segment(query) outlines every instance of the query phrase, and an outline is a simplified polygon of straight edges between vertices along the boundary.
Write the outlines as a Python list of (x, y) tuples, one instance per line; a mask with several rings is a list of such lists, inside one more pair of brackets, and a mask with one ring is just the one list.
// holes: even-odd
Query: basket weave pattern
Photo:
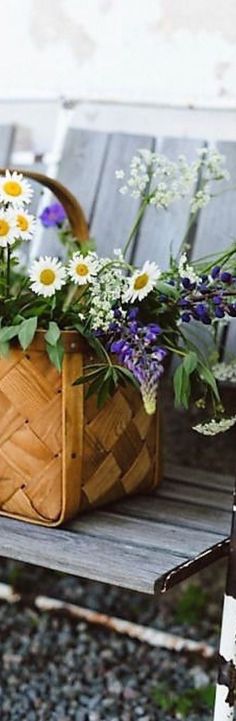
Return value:
[(158, 481), (157, 444), (157, 418), (147, 416), (143, 408), (141, 399), (135, 389), (129, 388), (118, 390), (115, 395), (101, 410), (97, 409), (95, 397), (84, 401), (84, 390), (82, 386), (76, 387), (71, 385), (83, 368), (84, 354), (76, 348), (73, 353), (66, 352), (61, 375), (52, 365), (36, 339), (26, 353), (16, 348), (12, 349), (9, 356), (0, 360), (0, 513), (49, 525), (57, 525), (81, 510), (106, 503), (128, 494), (153, 488)]

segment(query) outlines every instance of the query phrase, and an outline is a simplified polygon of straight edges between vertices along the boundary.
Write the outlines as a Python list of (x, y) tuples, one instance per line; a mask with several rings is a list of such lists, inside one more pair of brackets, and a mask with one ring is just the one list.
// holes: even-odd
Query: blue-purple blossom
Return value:
[(146, 412), (149, 414), (155, 413), (158, 386), (160, 378), (164, 371), (163, 361), (167, 353), (165, 349), (161, 348), (158, 344), (159, 337), (161, 333), (161, 329), (159, 325), (155, 323), (151, 323), (144, 325), (138, 318), (138, 308), (134, 308), (128, 312), (126, 320), (119, 321), (115, 330), (111, 325), (106, 338), (106, 346), (109, 351), (116, 354), (120, 363), (126, 367), (133, 375), (139, 384)]
[(48, 227), (61, 226), (66, 219), (66, 213), (63, 206), (59, 203), (54, 203), (49, 206), (45, 207), (43, 211), (39, 217), (44, 227)]
[(235, 310), (236, 306), (232, 301), (231, 290), (227, 287), (233, 283), (234, 278), (230, 272), (224, 270), (218, 265), (212, 269), (210, 277), (203, 273), (195, 287), (186, 279), (182, 277), (181, 282), (183, 287), (178, 304), (181, 310), (181, 320), (187, 324), (192, 319), (201, 322), (206, 325), (210, 325), (214, 319), (222, 319), (227, 314), (234, 317), (236, 314)]

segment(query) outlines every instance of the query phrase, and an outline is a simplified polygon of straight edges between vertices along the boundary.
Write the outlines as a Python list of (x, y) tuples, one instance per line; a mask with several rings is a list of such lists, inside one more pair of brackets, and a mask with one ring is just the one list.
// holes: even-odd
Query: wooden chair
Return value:
[[(234, 505), (232, 535), (230, 531), (232, 505), (231, 501), (234, 479), (228, 476), (196, 469), (167, 466), (162, 484), (154, 497), (137, 497), (117, 502), (110, 507), (79, 518), (59, 529), (48, 529), (0, 517), (0, 539), (2, 556), (149, 594), (163, 593), (175, 585), (223, 556), (227, 556), (229, 560), (220, 654), (220, 667), (214, 716), (215, 721), (233, 720), (236, 683), (236, 582), (235, 509)], [(60, 164), (58, 177), (79, 199), (90, 222), (91, 233), (96, 239), (99, 253), (110, 253), (112, 248), (121, 246), (133, 221), (136, 210), (135, 202), (118, 194), (114, 177), (115, 169), (127, 166), (137, 148), (146, 147), (157, 149), (175, 159), (179, 153), (185, 153), (189, 160), (193, 159), (196, 147), (206, 141), (111, 134), (71, 129), (67, 136)], [(188, 202), (172, 207), (170, 213), (157, 215), (151, 208), (136, 238), (131, 256), (134, 263), (141, 264), (146, 257), (154, 259), (163, 267), (167, 266), (170, 241), (176, 253), (188, 219)], [(236, 226), (236, 202), (231, 192), (212, 203), (211, 209), (201, 211), (191, 234), (192, 258), (223, 249), (234, 234)], [(0, 135), (0, 165), (9, 166), (12, 129), (7, 127)], [(222, 143), (218, 147), (227, 156), (227, 164), (232, 176), (236, 175), (236, 143)], [(233, 321), (224, 339), (224, 352), (235, 352), (235, 324)]]

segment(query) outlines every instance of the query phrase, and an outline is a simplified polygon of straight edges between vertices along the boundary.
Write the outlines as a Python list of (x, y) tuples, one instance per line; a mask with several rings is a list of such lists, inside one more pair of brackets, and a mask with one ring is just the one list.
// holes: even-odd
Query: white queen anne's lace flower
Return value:
[(194, 430), (201, 434), (209, 436), (213, 436), (221, 432), (225, 432), (235, 425), (236, 421), (236, 415), (229, 418), (223, 418), (219, 420), (212, 418), (209, 422), (201, 423), (193, 427), (193, 431)]
[(178, 268), (179, 274), (181, 278), (188, 278), (192, 284), (193, 283), (198, 282), (199, 278), (199, 277), (192, 266), (188, 264), (187, 258), (187, 254), (183, 253), (180, 258)]
[(22, 173), (18, 173), (15, 171), (11, 172), (7, 169), (5, 176), (0, 176), (0, 201), (5, 204), (9, 204), (15, 208), (21, 208), (22, 205), (30, 203), (33, 194), (33, 190), (27, 180), (23, 177)]
[(71, 259), (68, 264), (68, 273), (74, 283), (80, 285), (84, 285), (93, 281), (97, 273), (99, 266), (97, 255), (94, 253), (88, 253), (85, 257), (80, 253), (75, 253)]
[(53, 258), (46, 256), (34, 261), (29, 272), (29, 276), (31, 281), (31, 288), (34, 293), (47, 297), (53, 296), (57, 290), (60, 290), (66, 281), (66, 269), (58, 259), (54, 257)]
[(137, 300), (142, 301), (153, 289), (157, 280), (160, 276), (161, 272), (158, 266), (154, 262), (146, 261), (141, 269), (136, 271), (128, 280), (128, 287), (123, 295), (123, 300), (126, 302), (134, 302)]
[(236, 362), (235, 360), (230, 363), (221, 362), (216, 364), (212, 367), (212, 371), (214, 375), (217, 380), (223, 382), (228, 381), (232, 383), (236, 383)]

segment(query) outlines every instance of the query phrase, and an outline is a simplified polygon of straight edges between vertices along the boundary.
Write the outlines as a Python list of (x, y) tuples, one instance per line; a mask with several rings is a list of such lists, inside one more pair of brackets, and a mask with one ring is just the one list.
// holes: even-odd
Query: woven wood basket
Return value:
[[(158, 484), (160, 471), (159, 436), (159, 415), (149, 416), (145, 413), (140, 395), (131, 387), (119, 389), (101, 410), (97, 409), (95, 396), (85, 400), (85, 390), (83, 386), (72, 386), (75, 379), (83, 373), (83, 367), (92, 359), (90, 350), (80, 335), (73, 331), (66, 331), (62, 333), (65, 350), (62, 373), (58, 372), (50, 362), (45, 349), (44, 331), (38, 331), (31, 346), (24, 352), (16, 345), (12, 347), (8, 357), (0, 359), (0, 514), (45, 525), (56, 526), (80, 512), (134, 493), (151, 491)], [(87, 225), (81, 208), (73, 196), (57, 182), (35, 173), (27, 174), (51, 188), (64, 205), (74, 233), (82, 242), (88, 238)]]

